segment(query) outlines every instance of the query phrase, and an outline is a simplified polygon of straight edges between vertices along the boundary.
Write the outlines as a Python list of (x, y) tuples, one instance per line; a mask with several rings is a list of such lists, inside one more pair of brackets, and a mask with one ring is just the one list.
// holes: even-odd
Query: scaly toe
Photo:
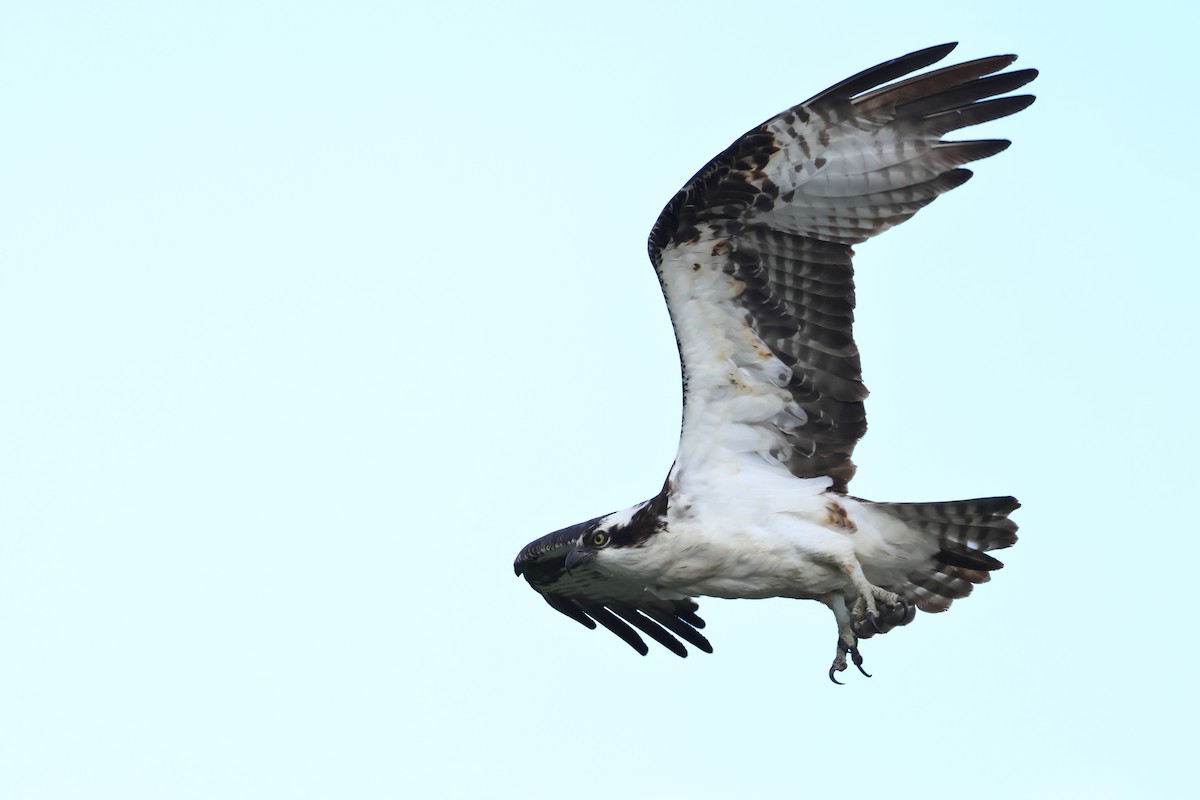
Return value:
[(843, 671), (847, 669), (847, 665), (845, 655), (851, 648), (846, 645), (839, 638), (837, 654), (831, 666), (828, 674), (831, 681), (838, 685), (845, 685), (836, 679), (835, 673)]

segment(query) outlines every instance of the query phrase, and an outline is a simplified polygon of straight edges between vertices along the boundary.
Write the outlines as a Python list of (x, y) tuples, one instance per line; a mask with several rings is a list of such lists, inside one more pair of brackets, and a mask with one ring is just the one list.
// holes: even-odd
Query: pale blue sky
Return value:
[[(0, 32), (0, 570), (0, 798), (672, 798), (793, 797), (1173, 798), (1194, 781), (1196, 525), (1196, 259), (1189, 240), (1198, 177), (1191, 55), (1200, 21), (1192, 3), (1142, 3), (1113, 12), (1042, 2), (967, 5), (746, 3), (448, 4), (414, 11), (403, 3), (65, 3), (5, 3)], [(1015, 493), (1022, 538), (993, 582), (946, 613), (863, 645), (872, 679), (825, 680), (835, 629), (826, 608), (801, 602), (702, 602), (715, 655), (639, 657), (609, 634), (587, 631), (552, 611), (510, 571), (516, 550), (541, 533), (637, 502), (656, 492), (674, 454), (680, 405), (674, 342), (643, 243), (658, 210), (695, 170), (750, 126), (859, 69), (915, 49), (957, 38), (959, 59), (1012, 51), (1041, 72), (1035, 106), (982, 132), (1016, 143), (912, 222), (859, 249), (859, 340), (871, 395), (854, 494), (880, 500), (937, 500)]]

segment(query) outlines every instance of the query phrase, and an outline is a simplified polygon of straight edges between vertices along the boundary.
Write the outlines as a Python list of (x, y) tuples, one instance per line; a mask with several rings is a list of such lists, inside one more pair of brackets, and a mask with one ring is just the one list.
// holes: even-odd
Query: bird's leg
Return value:
[(828, 673), (830, 680), (837, 684), (842, 685), (835, 677), (835, 673), (843, 671), (847, 668), (846, 655), (850, 655), (852, 663), (867, 677), (871, 677), (862, 667), (863, 660), (857, 648), (857, 638), (852, 627), (851, 616), (847, 609), (844, 596), (840, 593), (834, 593), (818, 598), (833, 611), (838, 625), (838, 638), (836, 655)]
[(865, 621), (877, 632), (882, 632), (877, 620), (878, 610), (877, 600), (889, 606), (902, 605), (904, 602), (900, 596), (868, 582), (857, 559), (851, 559), (839, 565), (854, 587), (857, 593), (852, 615), (855, 620)]

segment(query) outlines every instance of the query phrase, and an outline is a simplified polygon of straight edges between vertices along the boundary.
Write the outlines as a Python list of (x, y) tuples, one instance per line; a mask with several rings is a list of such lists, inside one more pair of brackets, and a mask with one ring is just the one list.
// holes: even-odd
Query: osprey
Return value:
[(866, 431), (859, 353), (852, 336), (854, 297), (851, 247), (903, 221), (973, 175), (961, 166), (1008, 148), (1009, 140), (942, 141), (948, 132), (1015, 114), (1034, 102), (1031, 95), (1004, 96), (1036, 78), (1035, 69), (1001, 72), (1017, 58), (1012, 55), (992, 56), (900, 79), (939, 61), (956, 46), (952, 43), (908, 54), (852, 76), (750, 130), (701, 169), (667, 204), (650, 232), (648, 250), (669, 309), (682, 363), (684, 406), (678, 455), (660, 492), (649, 501), (551, 533), (522, 548), (513, 566), (551, 607), (591, 629), (599, 622), (644, 656), (648, 649), (638, 630), (682, 657), (686, 643), (712, 653), (694, 597), (815, 599), (831, 609), (837, 622), (836, 655), (828, 673), (833, 682), (850, 660), (864, 675), (858, 640), (910, 623), (920, 611), (941, 612), (1003, 565), (987, 551), (1010, 547), (1017, 539), (1009, 514), (1020, 505), (1011, 497), (924, 503), (873, 502), (847, 494), (854, 446)]

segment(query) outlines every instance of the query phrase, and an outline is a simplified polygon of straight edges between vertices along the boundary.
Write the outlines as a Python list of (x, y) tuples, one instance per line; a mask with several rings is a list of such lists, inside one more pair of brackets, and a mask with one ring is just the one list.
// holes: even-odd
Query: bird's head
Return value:
[(627, 561), (637, 558), (636, 551), (646, 544), (651, 536), (661, 528), (662, 521), (657, 507), (648, 502), (588, 522), (580, 525), (575, 547), (565, 556), (565, 566), (568, 571), (578, 567), (589, 566), (604, 572), (621, 572)]
[(601, 566), (595, 563), (600, 552), (609, 547), (614, 546), (615, 540), (613, 529), (602, 529), (597, 521), (592, 523), (581, 532), (575, 546), (565, 557), (565, 566), (568, 572), (581, 566)]

